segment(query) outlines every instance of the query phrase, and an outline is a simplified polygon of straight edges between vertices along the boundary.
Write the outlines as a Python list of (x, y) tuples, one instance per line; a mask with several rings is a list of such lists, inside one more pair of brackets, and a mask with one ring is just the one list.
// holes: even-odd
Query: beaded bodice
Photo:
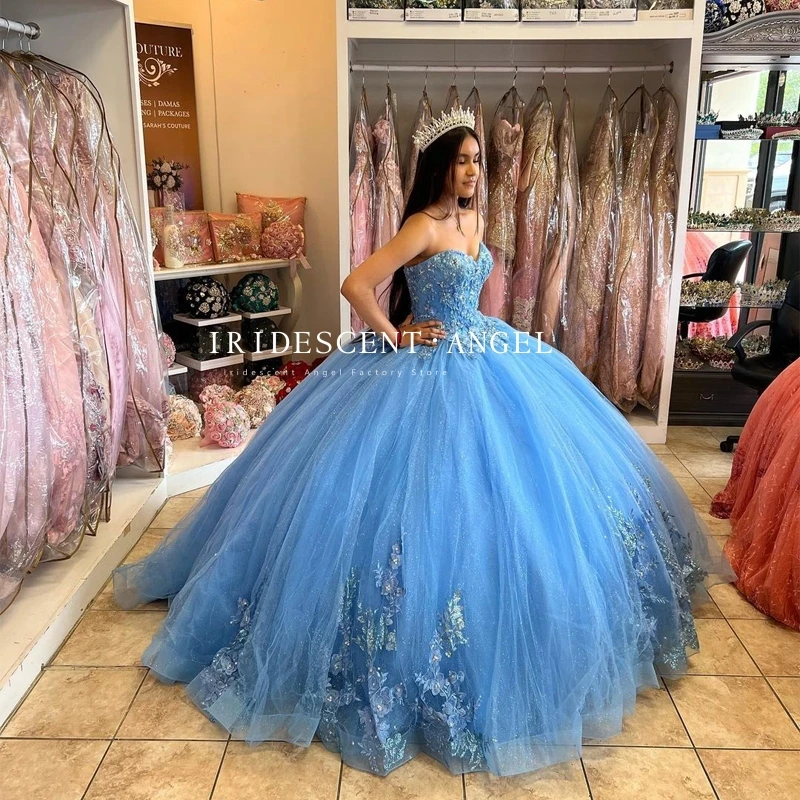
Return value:
[(487, 247), (482, 242), (477, 260), (463, 251), (452, 249), (443, 251), (415, 265), (405, 268), (411, 301), (413, 318), (416, 323), (435, 318), (441, 321), (449, 338), (457, 333), (462, 340), (468, 340), (471, 332), (479, 333), (493, 330), (492, 319), (482, 314), (478, 308), (479, 295), (482, 287), (493, 267), (493, 260)]

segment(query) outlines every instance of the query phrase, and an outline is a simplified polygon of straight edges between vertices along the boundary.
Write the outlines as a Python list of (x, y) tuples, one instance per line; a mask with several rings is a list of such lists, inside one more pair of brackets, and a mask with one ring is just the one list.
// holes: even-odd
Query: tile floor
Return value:
[[(782, 627), (753, 609), (730, 584), (713, 588), (713, 601), (697, 612), (701, 652), (692, 659), (691, 675), (640, 695), (637, 710), (616, 739), (585, 745), (583, 759), (528, 775), (500, 778), (481, 773), (454, 777), (427, 756), (419, 756), (382, 779), (347, 767), (317, 741), (306, 749), (273, 742), (253, 748), (229, 738), (226, 732), (209, 722), (184, 697), (181, 687), (161, 685), (137, 662), (165, 612), (163, 603), (132, 613), (115, 609), (109, 585), (102, 591), (0, 735), (0, 796), (5, 800), (286, 800), (522, 800), (798, 800), (800, 796), (800, 634)], [(717, 442), (735, 429), (672, 428), (666, 445), (652, 447), (679, 480), (720, 541), (729, 534), (728, 523), (708, 516), (709, 499), (727, 481), (732, 455), (720, 453)], [(202, 496), (202, 490), (170, 500), (127, 559), (136, 560), (153, 548), (170, 527)]]

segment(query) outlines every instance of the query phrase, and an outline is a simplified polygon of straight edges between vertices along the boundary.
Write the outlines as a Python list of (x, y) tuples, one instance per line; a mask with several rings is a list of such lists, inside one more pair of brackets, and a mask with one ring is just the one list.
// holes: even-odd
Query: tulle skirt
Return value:
[(784, 370), (758, 400), (745, 425), (733, 459), (731, 478), (725, 488), (714, 497), (711, 512), (715, 517), (730, 518), (732, 531), (724, 549), (737, 576), (736, 586), (759, 610), (800, 631), (800, 359)]
[(698, 646), (691, 608), (692, 598), (706, 599), (702, 583), (712, 569), (727, 581), (733, 576), (680, 486), (612, 404), (565, 357), (497, 320), (498, 327), (532, 352), (447, 352), (447, 339), (439, 347), (347, 353), (335, 351), (276, 407), (249, 445), (156, 551), (139, 563), (120, 567), (114, 575), (115, 598), (125, 608), (168, 597), (170, 612), (142, 659), (162, 680), (187, 682), (189, 695), (208, 716), (247, 741), (282, 740), (308, 746), (315, 735), (356, 768), (384, 775), (424, 750), (456, 773), (483, 770), (506, 776), (580, 756), (582, 738), (605, 738), (617, 734), (641, 687), (658, 685), (657, 674), (679, 675)]

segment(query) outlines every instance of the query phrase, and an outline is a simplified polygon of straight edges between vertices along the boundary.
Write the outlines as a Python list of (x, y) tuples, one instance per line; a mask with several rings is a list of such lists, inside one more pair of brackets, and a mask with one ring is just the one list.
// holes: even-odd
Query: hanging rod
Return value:
[(393, 72), (398, 73), (409, 72), (448, 73), (446, 74), (463, 73), (472, 74), (476, 72), (491, 73), (547, 73), (560, 74), (565, 72), (570, 73), (596, 73), (601, 74), (616, 73), (673, 72), (675, 62), (670, 62), (666, 64), (655, 65), (584, 66), (526, 65), (519, 65), (491, 66), (487, 65), (469, 66), (432, 66), (415, 64), (393, 65), (367, 64), (350, 64), (351, 71), (359, 70), (363, 72)]
[(0, 39), (13, 34), (24, 36), (31, 40), (37, 40), (41, 34), (41, 30), (39, 25), (33, 22), (25, 23), (19, 22), (2, 17), (0, 17)]

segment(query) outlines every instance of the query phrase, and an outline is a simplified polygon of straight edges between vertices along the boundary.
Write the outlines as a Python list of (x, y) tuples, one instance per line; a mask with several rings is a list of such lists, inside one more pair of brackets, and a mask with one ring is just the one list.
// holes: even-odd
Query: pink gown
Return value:
[(506, 93), (498, 106), (489, 136), (488, 155), (488, 173), (489, 181), (488, 214), (486, 225), (486, 242), (493, 259), (494, 267), (483, 285), (480, 295), (479, 306), (482, 313), (499, 318), (507, 322), (511, 319), (511, 281), (516, 245), (516, 201), (522, 155), (523, 133), (522, 121), (524, 105), (514, 87)]
[(486, 142), (484, 118), (481, 99), (477, 88), (473, 87), (465, 102), (464, 107), (473, 111), (475, 118), (475, 131), (478, 137), (481, 153), (481, 173), (476, 190), (478, 211), (485, 221), (488, 211), (488, 175)]
[[(375, 177), (372, 156), (374, 143), (370, 126), (366, 90), (362, 89), (352, 133), (350, 148), (351, 170), (349, 178), (350, 238), (350, 270), (352, 271), (367, 259), (372, 253), (374, 230), (375, 188)], [(351, 305), (350, 324), (353, 331), (356, 332), (366, 327)]]

